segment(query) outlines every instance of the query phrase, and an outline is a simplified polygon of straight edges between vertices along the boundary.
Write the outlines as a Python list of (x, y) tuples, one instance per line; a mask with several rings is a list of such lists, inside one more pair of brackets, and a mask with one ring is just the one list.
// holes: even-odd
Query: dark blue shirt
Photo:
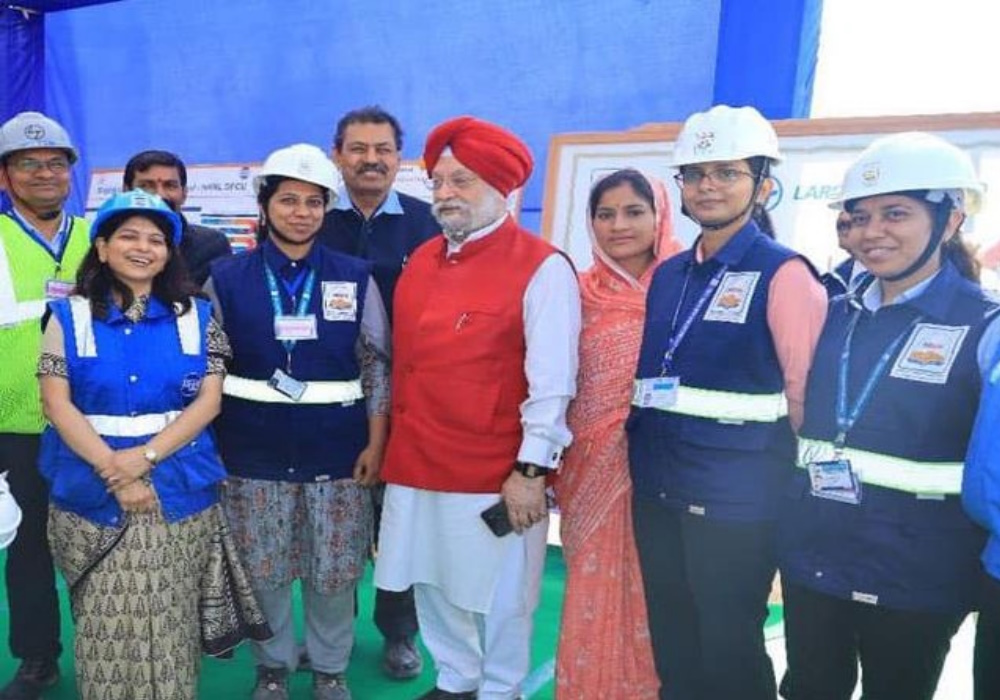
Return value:
[(392, 322), (393, 296), (396, 284), (407, 259), (417, 247), (440, 232), (440, 226), (434, 218), (429, 204), (417, 198), (392, 190), (386, 200), (369, 220), (354, 207), (346, 193), (342, 193), (337, 206), (326, 215), (318, 240), (330, 249), (368, 260), (372, 266), (372, 275), (381, 294), (390, 323)]

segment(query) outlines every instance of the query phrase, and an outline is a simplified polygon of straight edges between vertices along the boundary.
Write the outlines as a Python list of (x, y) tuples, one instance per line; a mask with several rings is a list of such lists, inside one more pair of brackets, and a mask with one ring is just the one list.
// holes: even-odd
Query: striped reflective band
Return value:
[(663, 411), (697, 417), (722, 421), (745, 422), (775, 422), (788, 415), (787, 400), (783, 393), (769, 394), (749, 394), (702, 389), (680, 385), (678, 389), (676, 403)]
[[(863, 483), (884, 487), (919, 495), (953, 495), (960, 494), (964, 462), (923, 462), (846, 447), (839, 456), (850, 461), (852, 468)], [(805, 468), (812, 462), (830, 461), (837, 458), (835, 447), (832, 442), (798, 438), (798, 467)]]
[(16, 325), (31, 320), (39, 319), (43, 316), (46, 306), (46, 299), (41, 299), (18, 302), (15, 293), (13, 280), (6, 250), (0, 238), (0, 327)]
[(226, 395), (251, 401), (267, 403), (312, 404), (343, 404), (355, 402), (364, 398), (360, 379), (349, 381), (315, 381), (307, 382), (305, 392), (298, 402), (273, 388), (264, 380), (256, 380), (229, 375), (224, 380), (223, 391)]
[[(79, 296), (73, 296), (69, 299), (72, 315), (77, 353), (78, 357), (97, 357), (97, 348), (93, 330), (93, 322), (89, 300)], [(192, 300), (192, 304), (187, 312), (176, 317), (176, 323), (183, 355), (199, 355), (201, 350), (201, 336), (197, 310), (197, 306)]]
[(115, 437), (140, 437), (154, 435), (160, 432), (180, 415), (181, 411), (171, 411), (160, 414), (146, 414), (134, 416), (96, 415), (86, 415), (88, 421), (100, 435)]

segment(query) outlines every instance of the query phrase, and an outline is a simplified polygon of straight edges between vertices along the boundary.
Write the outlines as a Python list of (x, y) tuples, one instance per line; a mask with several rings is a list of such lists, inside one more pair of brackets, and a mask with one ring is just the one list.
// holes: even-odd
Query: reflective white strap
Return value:
[(157, 434), (180, 415), (181, 411), (171, 411), (161, 414), (146, 414), (134, 416), (99, 415), (86, 415), (88, 421), (100, 435), (114, 437), (139, 437)]
[[(955, 495), (961, 492), (964, 462), (923, 462), (846, 447), (839, 456), (850, 461), (852, 468), (863, 483), (894, 489), (919, 495)], [(830, 442), (798, 438), (798, 466), (806, 469), (811, 462), (829, 461), (837, 458), (834, 445)]]
[(80, 296), (70, 296), (69, 301), (73, 322), (75, 343), (78, 357), (97, 357), (97, 348), (93, 330), (91, 310), (89, 300)]
[(191, 306), (187, 312), (177, 317), (177, 325), (182, 351), (186, 355), (199, 355), (201, 352), (201, 335), (198, 314), (198, 306), (192, 298)]
[(787, 400), (783, 393), (769, 394), (748, 394), (687, 387), (682, 385), (678, 388), (677, 401), (673, 406), (660, 410), (691, 416), (722, 421), (745, 422), (775, 422), (788, 414)]
[(32, 320), (39, 319), (43, 316), (47, 302), (43, 299), (18, 302), (15, 294), (14, 285), (8, 258), (2, 239), (0, 239), (0, 326), (11, 326)]
[[(90, 304), (86, 298), (78, 296), (71, 296), (70, 301), (78, 357), (97, 357), (97, 349), (93, 329), (93, 325)], [(201, 335), (197, 307), (193, 300), (189, 311), (175, 318), (183, 355), (199, 355), (201, 351)]]
[(306, 383), (305, 392), (299, 401), (295, 401), (270, 386), (267, 381), (249, 379), (228, 374), (224, 380), (223, 393), (230, 396), (252, 401), (268, 403), (311, 404), (323, 404), (350, 403), (363, 399), (364, 396), (360, 379), (349, 381), (313, 381)]

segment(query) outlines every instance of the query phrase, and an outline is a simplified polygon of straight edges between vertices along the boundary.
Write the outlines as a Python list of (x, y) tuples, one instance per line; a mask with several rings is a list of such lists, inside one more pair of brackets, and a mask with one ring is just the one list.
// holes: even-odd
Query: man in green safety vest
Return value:
[(38, 112), (21, 112), (0, 126), (0, 187), (11, 201), (0, 213), (0, 357), (4, 365), (0, 377), (0, 473), (6, 472), (11, 491), (24, 514), (16, 537), (7, 552), (6, 575), (9, 610), (9, 640), (11, 655), (22, 661), (14, 678), (0, 691), (0, 700), (35, 700), (60, 677), (57, 662), (60, 652), (58, 603), (53, 565), (47, 542), (48, 488), (37, 468), (40, 435), (44, 422), (35, 374), (41, 345), (41, 320), (48, 300), (67, 296), (73, 289), (77, 269), (89, 247), (88, 222), (67, 214), (63, 208), (69, 194), (71, 169), (79, 155), (62, 125)]

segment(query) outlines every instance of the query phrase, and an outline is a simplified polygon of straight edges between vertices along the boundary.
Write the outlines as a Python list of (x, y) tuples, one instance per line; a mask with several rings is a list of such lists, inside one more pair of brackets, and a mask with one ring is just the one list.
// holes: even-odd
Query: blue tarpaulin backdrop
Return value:
[(243, 0), (236, 2), (133, 0), (93, 5), (94, 1), (21, 2), (49, 12), (25, 15), (0, 3), (0, 120), (28, 107), (42, 110), (64, 123), (77, 142), (84, 158), (75, 175), (74, 209), (80, 212), (90, 167), (120, 167), (133, 153), (150, 147), (174, 150), (190, 163), (260, 161), (274, 148), (302, 140), (328, 148), (336, 119), (346, 110), (376, 102), (400, 117), (406, 132), (404, 157), (418, 158), (426, 132), (447, 117), (467, 113), (499, 122), (526, 138), (538, 161), (524, 199), (525, 223), (537, 229), (548, 139), (559, 132), (625, 129), (649, 122), (676, 121), (715, 102), (757, 105), (769, 118), (807, 117), (817, 50), (822, 0), (471, 0), (374, 0), (365, 3), (304, 0)]

